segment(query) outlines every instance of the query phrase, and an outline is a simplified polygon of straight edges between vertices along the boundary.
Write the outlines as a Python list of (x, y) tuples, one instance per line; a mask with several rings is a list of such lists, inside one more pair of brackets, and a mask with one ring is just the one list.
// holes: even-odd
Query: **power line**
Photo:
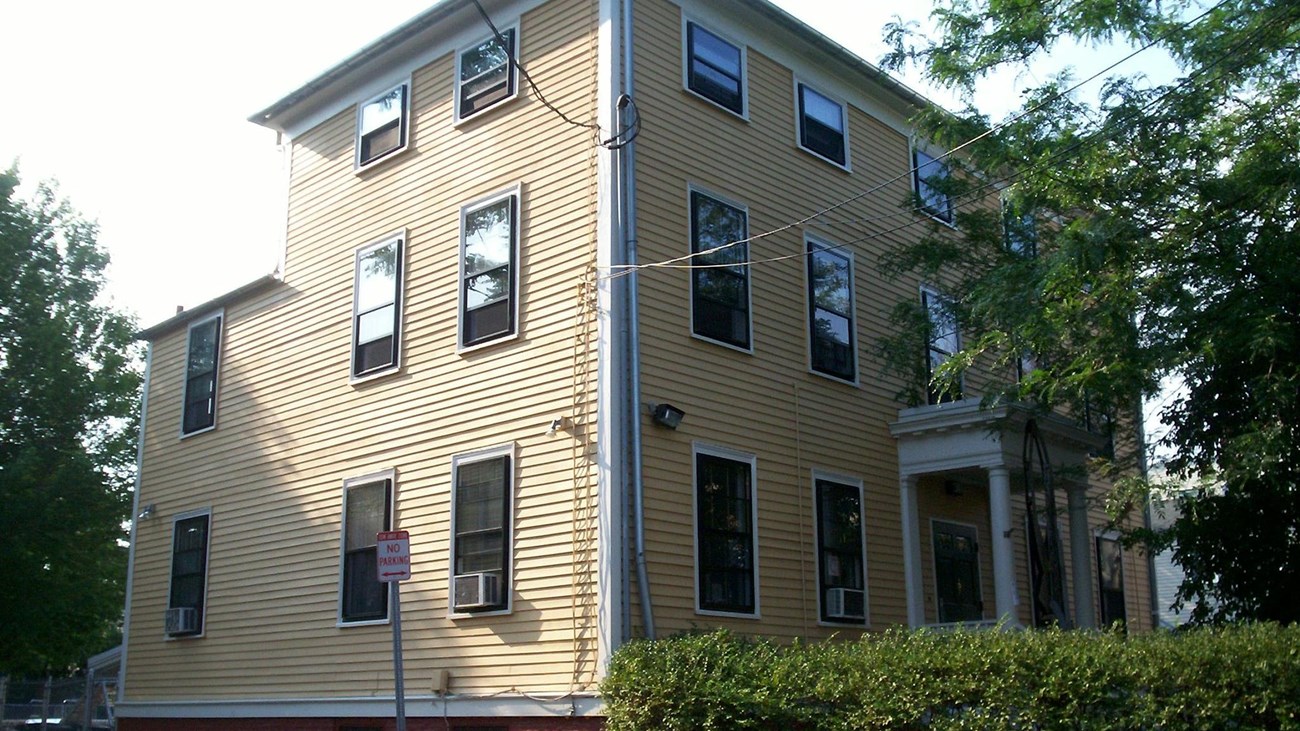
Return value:
[[(662, 261), (642, 264), (613, 265), (607, 268), (622, 270), (603, 275), (602, 279), (613, 279), (641, 269), (650, 268), (687, 268), (674, 266), (683, 261), (768, 237), (808, 223), (844, 206), (878, 192), (898, 181), (916, 174), (921, 166), (913, 166), (907, 170), (870, 188), (799, 219), (767, 231), (704, 250)], [(1065, 90), (1058, 92), (934, 158), (935, 163), (941, 161), (1010, 125), (1015, 123), (1063, 97), (1070, 94), (1156, 45), (1176, 30), (1172, 28), (1132, 52)], [(1190, 26), (1233, 0), (1222, 0), (1196, 17), (1181, 24), (1179, 28)], [(904, 215), (909, 212), (902, 212), (882, 217), (887, 218)], [(704, 268), (714, 268), (713, 265), (700, 265)], [(920, 212), (919, 208), (911, 212)]]

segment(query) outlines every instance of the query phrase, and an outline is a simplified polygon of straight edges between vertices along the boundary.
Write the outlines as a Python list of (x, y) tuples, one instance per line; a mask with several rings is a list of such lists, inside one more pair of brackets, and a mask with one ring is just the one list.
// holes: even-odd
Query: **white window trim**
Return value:
[[(761, 620), (760, 585), (760, 552), (758, 522), (758, 500), (757, 455), (716, 445), (693, 442), (691, 458), (691, 493), (692, 519), (693, 569), (692, 579), (695, 615), (725, 617)], [(751, 505), (751, 536), (753, 551), (754, 611), (750, 613), (728, 612), (701, 608), (699, 584), (701, 566), (700, 562), (698, 496), (698, 482), (697, 457), (702, 454), (749, 464), (750, 469)]]
[[(191, 322), (186, 331), (181, 390), (182, 394), (179, 433), (179, 439), (185, 439), (217, 429), (221, 391), (221, 371), (224, 359), (226, 321), (224, 308), (220, 308)], [(196, 327), (207, 324), (214, 319), (221, 319), (217, 329), (216, 370), (214, 377), (213, 418), (210, 426), (188, 432), (185, 431), (185, 410), (188, 399), (189, 363), (189, 345), (192, 332)]]
[[(459, 454), (452, 456), (451, 478), (448, 496), (449, 531), (448, 538), (447, 615), (448, 619), (471, 619), (509, 615), (513, 613), (513, 587), (515, 583), (513, 560), (515, 541), (515, 528), (517, 524), (516, 503), (520, 470), (518, 456), (518, 445), (513, 442)], [(510, 464), (508, 494), (504, 496), (510, 507), (509, 511), (510, 525), (504, 527), (504, 570), (507, 580), (501, 588), (505, 601), (505, 608), (496, 610), (479, 612), (457, 612), (454, 607), (455, 585), (456, 493), (459, 466), (494, 459), (509, 456)]]
[[(402, 228), (354, 249), (353, 262), (352, 304), (349, 368), (349, 382), (355, 385), (399, 372), (402, 366), (405, 313), (405, 287), (409, 242), (407, 228)], [(394, 241), (399, 241), (398, 263), (399, 267), (395, 291), (396, 325), (394, 336), (394, 364), (366, 373), (357, 375), (358, 318), (357, 301), (360, 285), (360, 270), (358, 264), (363, 255), (387, 245)]]
[[(796, 147), (810, 155), (828, 164), (847, 172), (852, 172), (848, 109), (848, 103), (843, 99), (833, 94), (823, 91), (822, 87), (809, 82), (796, 75), (793, 81), (793, 93), (794, 131)], [(840, 163), (804, 145), (802, 132), (803, 122), (801, 108), (800, 87), (806, 87), (826, 99), (838, 104), (840, 108), (842, 132), (844, 145), (844, 162)]]
[[(860, 479), (815, 468), (811, 470), (811, 480), (810, 484), (813, 509), (815, 562), (818, 621), (819, 626), (838, 628), (853, 627), (870, 628), (871, 624), (868, 557), (866, 535), (866, 510), (864, 482)], [(821, 563), (820, 536), (821, 524), (817, 491), (818, 479), (858, 488), (859, 509), (861, 517), (860, 536), (863, 567), (863, 594), (864, 618), (860, 621), (851, 621), (835, 622), (822, 619), (824, 613)]]
[(168, 549), (169, 554), (168, 573), (168, 584), (166, 598), (167, 609), (171, 609), (172, 580), (174, 575), (176, 526), (180, 521), (203, 516), (207, 516), (207, 535), (205, 541), (203, 599), (201, 625), (202, 629), (198, 634), (188, 635), (167, 635), (164, 628), (164, 640), (169, 641), (181, 641), (199, 639), (205, 637), (208, 624), (209, 605), (210, 565), (213, 523), (211, 507), (205, 507), (176, 514), (172, 519), (172, 527)]
[[(929, 309), (926, 305), (926, 295), (942, 300), (951, 301), (950, 297), (937, 287), (923, 282), (919, 288), (921, 295), (921, 304), (926, 311), (927, 325), (927, 334), (924, 366), (927, 374), (926, 389), (926, 404), (932, 406), (939, 404), (929, 404), (929, 378), (931, 374), (929, 360), (931, 339), (929, 330), (932, 324), (929, 319)], [(958, 388), (960, 398), (953, 400), (961, 400), (967, 396), (966, 392), (965, 373), (963, 372), (959, 379)], [(964, 340), (959, 326), (954, 331), (958, 347), (954, 353), (962, 349)]]
[[(522, 267), (522, 236), (524, 212), (523, 184), (517, 183), (512, 186), (462, 205), (459, 212), (457, 258), (458, 263), (457, 292), (457, 331), (456, 335), (457, 353), (463, 354), (517, 340), (521, 337), (520, 303), (523, 295), (520, 271)], [(513, 327), (511, 332), (472, 345), (464, 345), (465, 322), (464, 317), (466, 310), (464, 287), (465, 273), (464, 259), (465, 243), (465, 220), (468, 213), (514, 196), (515, 200), (512, 236), (513, 244), (511, 273), (513, 292), (511, 305)]]
[(391, 601), (386, 609), (386, 617), (382, 619), (351, 621), (343, 619), (344, 576), (346, 557), (347, 506), (347, 493), (351, 487), (389, 480), (390, 492), (388, 496), (389, 509), (387, 520), (390, 530), (396, 528), (395, 518), (398, 495), (397, 471), (392, 468), (344, 479), (340, 496), (341, 515), (338, 550), (338, 577), (336, 597), (336, 627), (340, 628), (389, 624), (392, 616)]
[[(413, 94), (412, 77), (408, 76), (404, 80), (388, 86), (380, 93), (370, 95), (356, 103), (354, 134), (354, 172), (367, 170), (400, 155), (412, 146), (412, 130), (410, 125)], [(399, 146), (365, 162), (361, 161), (362, 133), (362, 113), (366, 106), (386, 96), (397, 88), (404, 88), (404, 99), (399, 122), (402, 140)]]
[(463, 54), (487, 41), (495, 38), (495, 34), (489, 32), (478, 37), (472, 42), (459, 47), (454, 51), (453, 102), (453, 127), (481, 117), (491, 111), (506, 105), (520, 96), (519, 72), (518, 67), (522, 45), (522, 37), (520, 31), (520, 20), (517, 18), (507, 23), (496, 23), (498, 31), (503, 35), (508, 31), (514, 30), (514, 48), (508, 51), (508, 55), (513, 61), (507, 60), (509, 81), (512, 90), (509, 95), (468, 116), (462, 116), (460, 111), (462, 98), (461, 67)]
[(939, 597), (937, 557), (935, 549), (935, 523), (942, 523), (969, 528), (974, 532), (976, 548), (975, 568), (976, 572), (976, 586), (979, 590), (980, 602), (984, 602), (984, 593), (980, 546), (981, 545), (979, 527), (973, 524), (931, 515), (929, 521), (930, 531), (929, 542), (931, 558), (932, 586), (934, 601), (934, 613), (935, 621), (924, 626), (933, 627), (978, 626), (991, 621), (983, 618), (977, 621), (957, 622), (939, 622)]
[[(749, 122), (749, 107), (747, 45), (724, 33), (717, 31), (709, 24), (683, 13), (681, 20), (681, 40), (682, 54), (681, 59), (682, 87), (685, 92), (736, 118)], [(739, 113), (690, 88), (690, 52), (688, 26), (693, 24), (739, 49), (740, 63), (740, 80), (741, 112)]]
[[(753, 283), (752, 266), (746, 266), (747, 298), (747, 339), (750, 347), (743, 347), (696, 333), (694, 326), (694, 314), (695, 294), (693, 273), (688, 268), (688, 328), (692, 338), (743, 353), (753, 355), (755, 351), (754, 346)], [(750, 237), (750, 214), (748, 206), (693, 183), (688, 183), (686, 198), (686, 218), (688, 225), (687, 254), (691, 254), (695, 237), (695, 218), (691, 198), (694, 192), (711, 198), (742, 211), (745, 216), (745, 238)], [(748, 259), (752, 260), (751, 241), (747, 241), (746, 246), (749, 251)], [(690, 261), (694, 263), (695, 256)]]
[[(909, 177), (912, 191), (917, 196), (921, 195), (918, 185), (919, 179), (919, 170), (916, 163), (916, 152), (919, 151), (933, 158), (947, 170), (949, 175), (953, 174), (949, 160), (952, 156), (944, 157), (949, 151), (938, 151), (936, 147), (913, 136), (910, 142), (908, 160), (910, 171)], [(959, 230), (956, 224), (957, 206), (951, 195), (946, 195), (953, 221), (947, 221), (932, 212), (923, 205), (913, 211), (919, 217), (927, 217), (952, 230)]]
[[(805, 318), (805, 327), (807, 331), (807, 362), (808, 372), (817, 376), (855, 387), (860, 387), (859, 326), (856, 310), (857, 291), (856, 286), (856, 261), (852, 250), (845, 246), (836, 244), (820, 237), (810, 234), (805, 234), (804, 241), (805, 258), (804, 275), (804, 289), (806, 301)], [(810, 246), (814, 246), (828, 249), (847, 258), (849, 266), (850, 311), (853, 365), (854, 378), (850, 380), (815, 369), (813, 362), (813, 351), (814, 339), (812, 331), (812, 312), (815, 305), (812, 294), (812, 281), (808, 266), (811, 261)]]

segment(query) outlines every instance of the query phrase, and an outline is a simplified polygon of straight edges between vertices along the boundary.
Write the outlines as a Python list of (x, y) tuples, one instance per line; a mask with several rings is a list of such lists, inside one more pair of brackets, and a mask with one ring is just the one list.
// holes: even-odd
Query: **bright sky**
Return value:
[[(192, 307), (272, 270), (283, 219), (283, 182), (273, 133), (245, 119), (432, 4), (432, 0), (381, 0), (358, 12), (357, 3), (338, 0), (226, 0), (220, 3), (181, 3), (156, 0), (12, 0), (0, 4), (0, 100), (0, 166), (17, 159), (26, 184), (53, 178), (77, 209), (100, 224), (100, 242), (111, 254), (110, 295), (117, 305), (136, 314), (143, 327), (172, 316), (177, 305)], [(881, 28), (894, 12), (860, 0), (776, 0), (779, 5), (866, 60), (877, 62), (884, 50)], [(1006, 108), (1022, 85), (1010, 81), (994, 95)], [(909, 5), (918, 20), (929, 10), (928, 0)], [(1092, 61), (1079, 61), (1081, 76), (1092, 72)]]

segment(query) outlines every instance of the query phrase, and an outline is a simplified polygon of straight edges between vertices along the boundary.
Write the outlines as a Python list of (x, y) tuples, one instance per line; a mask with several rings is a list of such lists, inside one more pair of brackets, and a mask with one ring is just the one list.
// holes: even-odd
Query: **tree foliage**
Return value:
[(0, 174), (0, 558), (0, 673), (31, 674), (63, 670), (112, 645), (120, 623), (125, 575), (124, 521), (128, 518), (139, 380), (133, 348), (133, 321), (99, 302), (108, 258), (96, 242), (97, 226), (84, 220), (48, 186), (41, 185), (30, 202), (17, 198), (18, 174), (12, 169)]
[[(1199, 619), (1233, 616), (1295, 622), (1300, 613), (1300, 397), (1300, 42), (1300, 4), (1289, 0), (1221, 0), (1214, 5), (1140, 0), (939, 0), (934, 11), (936, 38), (927, 39), (902, 22), (888, 26), (890, 68), (916, 62), (932, 82), (960, 93), (965, 106), (961, 113), (927, 112), (919, 122), (935, 142), (950, 149), (975, 139), (947, 162), (964, 173), (936, 181), (957, 202), (958, 236), (939, 230), (890, 253), (883, 264), (889, 273), (913, 272), (944, 282), (967, 340), (939, 375), (950, 379), (980, 358), (1006, 364), (1031, 353), (1039, 367), (1018, 383), (1011, 379), (992, 396), (1034, 400), (1045, 406), (1133, 413), (1137, 398), (1156, 396), (1163, 378), (1184, 386), (1162, 409), (1171, 474), (1179, 478), (1212, 475), (1221, 488), (1192, 492), (1182, 517), (1169, 532), (1139, 535), (1157, 549), (1177, 540), (1178, 558), (1187, 574), (1179, 600), (1216, 600), (1217, 611), (1201, 605)], [(1067, 73), (1024, 91), (1021, 109), (997, 125), (978, 109), (980, 82), (997, 70), (1024, 70), (1068, 42), (1141, 48), (1135, 59), (1166, 53), (1178, 66), (1176, 78), (1160, 83), (1137, 74), (1107, 76), (1095, 98), (1084, 98)], [(917, 335), (901, 331), (882, 345), (893, 366), (916, 379)], [(1024, 219), (1035, 222), (1036, 256), (1007, 246), (1007, 232)], [(894, 313), (899, 325), (924, 321), (911, 304)], [(990, 192), (1004, 186), (1005, 208), (987, 205)]]

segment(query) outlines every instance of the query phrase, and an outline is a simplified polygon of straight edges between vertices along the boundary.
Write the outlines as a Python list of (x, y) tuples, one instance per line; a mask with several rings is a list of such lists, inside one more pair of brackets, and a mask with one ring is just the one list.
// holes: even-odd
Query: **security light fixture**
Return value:
[(662, 404), (652, 405), (651, 410), (652, 419), (657, 423), (670, 429), (677, 429), (685, 415), (685, 412), (669, 404)]

